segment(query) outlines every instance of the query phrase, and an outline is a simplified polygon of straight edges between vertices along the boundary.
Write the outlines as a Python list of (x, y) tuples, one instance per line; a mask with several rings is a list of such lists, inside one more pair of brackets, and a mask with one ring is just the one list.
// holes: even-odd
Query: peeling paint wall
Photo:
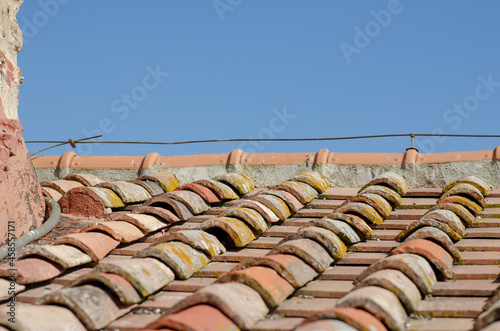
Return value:
[(22, 34), (15, 17), (23, 0), (1, 0), (0, 5), (0, 244), (3, 245), (7, 239), (17, 238), (23, 234), (41, 225), (45, 212), (45, 205), (40, 188), (37, 182), (36, 175), (22, 136), (22, 127), (18, 117), (18, 100), (21, 72), (17, 65), (17, 54), (22, 48)]

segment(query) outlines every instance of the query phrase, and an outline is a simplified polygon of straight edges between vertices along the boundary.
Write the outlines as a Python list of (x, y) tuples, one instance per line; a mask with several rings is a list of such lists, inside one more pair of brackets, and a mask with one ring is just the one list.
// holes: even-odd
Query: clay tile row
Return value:
[(497, 329), (500, 325), (500, 287), (498, 287), (484, 305), (482, 313), (478, 315), (475, 321), (474, 326), (474, 331), (485, 330), (493, 330)]

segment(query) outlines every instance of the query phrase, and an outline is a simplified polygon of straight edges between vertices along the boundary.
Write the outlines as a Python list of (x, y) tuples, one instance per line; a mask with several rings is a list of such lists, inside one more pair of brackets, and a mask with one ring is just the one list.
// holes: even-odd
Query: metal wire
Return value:
[(67, 141), (43, 141), (39, 140), (33, 141), (26, 141), (26, 143), (53, 143), (54, 145), (43, 149), (30, 155), (32, 156), (52, 148), (58, 147), (69, 143), (74, 149), (77, 144), (132, 144), (155, 145), (173, 145), (186, 144), (205, 143), (228, 142), (266, 141), (286, 142), (295, 141), (322, 141), (345, 140), (377, 138), (394, 137), (400, 137), (407, 136), (412, 138), (412, 149), (414, 137), (421, 136), (459, 137), (478, 138), (500, 138), (500, 135), (478, 135), (456, 134), (422, 134), (410, 133), (408, 134), (393, 134), (373, 135), (340, 137), (308, 138), (268, 138), (264, 139), (254, 138), (218, 139), (196, 140), (169, 142), (157, 142), (135, 141), (86, 141), (88, 140), (102, 137), (102, 135), (84, 138), (77, 140), (70, 139)]

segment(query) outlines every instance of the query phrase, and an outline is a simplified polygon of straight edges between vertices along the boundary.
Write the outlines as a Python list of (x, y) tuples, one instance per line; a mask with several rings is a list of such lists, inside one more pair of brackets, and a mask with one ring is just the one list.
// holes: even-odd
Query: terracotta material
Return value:
[(213, 191), (206, 187), (198, 184), (191, 183), (183, 185), (176, 189), (179, 190), (188, 190), (193, 192), (197, 194), (201, 197), (202, 197), (205, 202), (209, 204), (221, 202), (223, 201), (217, 197), (213, 192)]
[(463, 237), (447, 225), (441, 222), (434, 220), (420, 220), (413, 222), (409, 225), (402, 231), (396, 236), (395, 240), (401, 242), (403, 241), (412, 234), (418, 230), (425, 227), (433, 227), (438, 229), (445, 233), (453, 242), (457, 242)]
[(280, 245), (287, 241), (299, 239), (310, 239), (316, 242), (322, 246), (330, 255), (335, 261), (341, 259), (346, 252), (347, 248), (343, 241), (333, 232), (323, 228), (311, 226), (300, 229), (297, 233), (282, 240), (278, 245)]
[(443, 199), (450, 196), (459, 195), (463, 195), (468, 197), (478, 204), (483, 208), (486, 207), (486, 201), (480, 190), (473, 185), (466, 183), (458, 183), (442, 194), (441, 198)]
[(368, 186), (363, 189), (359, 190), (359, 194), (371, 193), (372, 194), (377, 194), (381, 196), (387, 200), (393, 207), (398, 207), (401, 203), (401, 195), (400, 195), (394, 190), (390, 188), (380, 185), (372, 185)]
[(346, 223), (350, 225), (364, 240), (373, 238), (373, 231), (362, 218), (354, 215), (339, 213), (332, 213), (325, 218), (333, 220), (338, 220)]
[(123, 202), (117, 194), (113, 191), (107, 188), (95, 187), (86, 187), (85, 190), (86, 190), (93, 193), (99, 197), (107, 208), (118, 208), (123, 207), (125, 206)]
[(143, 298), (155, 292), (173, 280), (175, 276), (172, 270), (154, 258), (138, 258), (129, 260), (126, 264), (119, 260), (115, 260), (101, 261), (93, 271), (95, 273), (110, 273), (119, 275), (131, 283), (137, 291)]
[(426, 258), (428, 262), (432, 264), (445, 278), (452, 279), (454, 275), (452, 270), (453, 266), (453, 257), (443, 248), (441, 246), (426, 239), (413, 239), (415, 240), (408, 241), (391, 251), (389, 255), (403, 254), (405, 253), (416, 254)]
[(230, 217), (217, 217), (203, 223), (195, 229), (206, 231), (210, 233), (216, 229), (220, 229), (226, 233), (230, 239), (231, 239), (232, 243), (228, 243), (220, 242), (227, 247), (227, 244), (232, 244), (236, 247), (243, 247), (256, 238), (254, 234), (246, 224), (242, 221), (238, 219)]
[(140, 186), (129, 182), (121, 181), (116, 181), (114, 182), (106, 182), (98, 184), (97, 187), (102, 187), (110, 189), (114, 191), (122, 200), (124, 204), (140, 202), (145, 201), (151, 198), (151, 196), (147, 190)]
[(6, 278), (11, 277), (11, 272), (9, 269), (16, 269), (16, 282), (23, 285), (26, 284), (36, 283), (48, 280), (58, 276), (63, 272), (64, 268), (60, 266), (40, 258), (32, 257), (23, 259), (14, 262), (14, 268), (10, 264), (6, 263), (0, 266), (0, 277)]
[(8, 299), (13, 297), (19, 293), (24, 291), (26, 288), (26, 286), (19, 284), (14, 281), (9, 280), (1, 278), (0, 279), (0, 299), (1, 301), (5, 301)]
[(438, 209), (436, 210), (430, 211), (423, 216), (420, 220), (434, 220), (438, 221), (447, 225), (457, 233), (461, 236), (464, 236), (465, 232), (465, 227), (457, 215), (451, 211), (444, 209)]
[(409, 189), (409, 185), (403, 176), (392, 172), (388, 172), (380, 175), (375, 178), (367, 184), (361, 188), (361, 191), (368, 186), (377, 185), (387, 186), (391, 188), (397, 192), (401, 196), (405, 196)]
[(361, 241), (361, 238), (356, 232), (348, 223), (338, 220), (334, 220), (326, 218), (321, 219), (313, 220), (307, 223), (300, 228), (312, 227), (311, 226), (323, 228), (328, 230), (334, 233), (347, 245), (352, 245)]
[(12, 330), (34, 331), (47, 330), (60, 330), (85, 331), (86, 329), (76, 316), (68, 308), (52, 305), (39, 305), (16, 303), (15, 307), (17, 316), (22, 316), (22, 318), (15, 318), (15, 324), (7, 320), (11, 317), (9, 314), (9, 307), (6, 305), (2, 305), (0, 309), (0, 326), (4, 326)]
[(288, 181), (275, 186), (274, 189), (281, 190), (288, 192), (297, 198), (302, 204), (306, 204), (313, 200), (319, 193), (311, 186), (302, 182), (298, 181)]
[(157, 239), (154, 244), (158, 244), (173, 241), (179, 241), (184, 243), (194, 248), (203, 252), (211, 258), (221, 254), (225, 252), (226, 248), (222, 245), (216, 237), (206, 232), (197, 230), (180, 230), (182, 231), (169, 232), (165, 235)]
[(222, 284), (214, 284), (206, 287), (196, 292), (172, 308), (172, 313), (178, 312), (190, 307), (201, 304), (207, 304), (218, 309), (233, 321), (240, 329), (249, 329), (253, 327), (257, 321), (261, 320), (268, 313), (268, 309), (265, 303), (259, 294), (251, 288), (243, 284), (237, 283), (226, 283)]
[(220, 175), (214, 178), (216, 180), (230, 186), (230, 187), (241, 195), (243, 195), (253, 190), (254, 186), (253, 181), (247, 176), (243, 174), (231, 173)]
[(71, 181), (75, 181), (80, 183), (84, 186), (94, 186), (100, 183), (105, 182), (97, 176), (92, 174), (78, 173), (72, 173), (64, 177), (65, 180)]
[(30, 256), (36, 256), (45, 258), (61, 266), (65, 269), (71, 268), (80, 265), (86, 264), (92, 261), (91, 257), (73, 246), (65, 245), (37, 245), (33, 244), (24, 247), (19, 250), (17, 254), (18, 259), (20, 260)]
[(61, 194), (63, 195), (67, 193), (70, 189), (83, 187), (84, 186), (80, 183), (76, 181), (66, 180), (57, 180), (55, 181), (46, 182), (42, 182), (39, 184), (43, 187), (48, 187), (53, 189), (57, 191)]
[(307, 324), (296, 328), (295, 331), (315, 331), (319, 330), (324, 331), (354, 331), (358, 330), (348, 324), (338, 320), (332, 319), (324, 320), (320, 320), (311, 322)]
[(120, 309), (119, 307), (103, 289), (90, 285), (85, 285), (77, 287), (66, 288), (50, 293), (40, 300), (39, 304), (54, 304), (64, 306), (70, 309), (77, 316), (87, 329), (94, 330), (98, 330), (103, 328), (114, 320), (128, 312), (128, 309)]
[(328, 158), (328, 163), (333, 164), (347, 164), (362, 165), (385, 164), (402, 164), (404, 157), (404, 153), (335, 153), (331, 152)]
[(376, 286), (384, 288), (394, 293), (398, 298), (404, 307), (407, 313), (409, 314), (417, 310), (422, 297), (417, 286), (405, 274), (398, 270), (384, 269), (371, 274), (356, 284), (356, 289), (368, 286)]
[(291, 212), (292, 213), (294, 213), (304, 207), (304, 205), (300, 203), (300, 201), (291, 194), (285, 191), (280, 190), (268, 189), (270, 190), (266, 190), (261, 194), (272, 195), (273, 195), (283, 200), (287, 205)]
[(144, 233), (148, 233), (153, 232), (166, 227), (168, 225), (163, 222), (157, 217), (152, 215), (144, 214), (120, 213), (113, 213), (104, 219), (108, 222), (120, 221), (124, 221), (132, 224), (138, 227)]
[(147, 180), (133, 180), (129, 182), (138, 185), (144, 188), (152, 197), (165, 193), (165, 192), (161, 187), (160, 185), (153, 181)]
[(95, 217), (99, 218), (103, 216), (105, 211), (106, 206), (102, 199), (97, 195), (93, 192), (90, 191), (83, 188), (74, 188), (67, 192), (64, 196), (60, 198), (58, 202), (60, 206), (63, 213), (77, 216), (88, 217)]
[(232, 270), (239, 270), (253, 266), (264, 266), (272, 268), (292, 285), (296, 288), (301, 287), (317, 276), (317, 273), (309, 265), (299, 258), (293, 255), (287, 254), (277, 254), (273, 255), (268, 255), (264, 257), (253, 258), (244, 260)]
[(181, 220), (187, 220), (193, 216), (193, 215), (186, 206), (185, 204), (174, 199), (163, 196), (158, 196), (144, 202), (143, 205), (144, 206), (163, 207), (161, 208), (167, 209), (171, 211)]
[(157, 217), (162, 220), (165, 224), (169, 224), (176, 223), (182, 221), (176, 215), (169, 210), (158, 206), (141, 206), (133, 209), (132, 212), (134, 214), (144, 214), (153, 216)]
[(445, 203), (462, 205), (464, 207), (471, 213), (475, 216), (477, 216), (482, 213), (483, 208), (479, 205), (470, 199), (461, 196), (453, 195), (455, 196), (450, 196), (439, 200), (436, 204), (443, 204)]
[(326, 319), (333, 319), (342, 321), (352, 326), (358, 330), (388, 331), (387, 330), (383, 323), (378, 320), (378, 319), (368, 312), (361, 309), (354, 308), (348, 307), (339, 307), (317, 312), (311, 315), (306, 319), (305, 319), (301, 325), (307, 325), (314, 321)]
[(176, 190), (171, 192), (165, 193), (162, 197), (170, 198), (178, 201), (184, 204), (188, 208), (191, 213), (195, 215), (200, 214), (208, 210), (210, 208), (199, 195), (191, 191), (185, 190)]
[(169, 192), (175, 190), (180, 184), (176, 177), (170, 173), (166, 171), (161, 171), (163, 172), (159, 172), (152, 174), (146, 175), (138, 177), (137, 180), (149, 180), (157, 183), (165, 192)]
[(353, 202), (361, 202), (369, 205), (374, 208), (381, 217), (385, 219), (389, 216), (392, 210), (392, 206), (384, 198), (377, 194), (369, 193), (365, 193), (363, 194), (359, 194), (346, 200), (341, 206)]
[(163, 166), (168, 167), (174, 168), (183, 167), (193, 167), (210, 165), (223, 164), (227, 164), (230, 154), (228, 153), (216, 153), (212, 154), (190, 155), (166, 156), (162, 156), (158, 159), (158, 163)]
[(58, 237), (53, 243), (57, 245), (62, 244), (67, 244), (75, 246), (79, 248), (91, 257), (94, 262), (98, 262), (104, 258), (107, 254), (117, 247), (120, 242), (109, 235), (97, 232), (81, 232)]
[(259, 266), (255, 266), (230, 272), (218, 278), (217, 283), (224, 283), (235, 282), (242, 283), (249, 286), (259, 293), (269, 308), (271, 309), (277, 306), (287, 298), (291, 294), (294, 292), (294, 288), (288, 281), (283, 278), (275, 271), (271, 268)]
[(349, 293), (337, 302), (337, 307), (351, 307), (364, 309), (373, 315), (385, 324), (390, 330), (401, 331), (406, 330), (405, 323), (408, 317), (403, 307), (395, 294), (383, 288), (375, 286), (368, 286), (353, 291)]
[(298, 239), (294, 240), (287, 241), (277, 246), (271, 251), (269, 255), (278, 254), (291, 254), (296, 256), (300, 258), (311, 266), (316, 272), (321, 273), (334, 262), (332, 258), (324, 248), (319, 244), (309, 239)]
[(260, 203), (270, 209), (280, 220), (284, 220), (288, 218), (291, 214), (290, 210), (286, 204), (282, 199), (272, 195), (262, 194), (258, 194), (260, 195), (251, 196), (247, 199), (256, 201)]
[(222, 217), (232, 217), (237, 218), (242, 220), (254, 230), (257, 234), (261, 234), (267, 230), (268, 226), (263, 217), (258, 212), (253, 209), (236, 207), (231, 207), (223, 211), (219, 216)]
[(201, 330), (210, 331), (239, 331), (239, 328), (225, 315), (216, 308), (205, 304), (200, 304), (188, 308), (175, 314), (173, 314), (163, 317), (157, 321), (148, 325), (148, 328), (165, 330), (167, 328), (174, 330), (181, 331)]
[(206, 187), (212, 190), (219, 199), (224, 200), (230, 200), (237, 199), (239, 198), (237, 194), (230, 187), (223, 183), (218, 181), (212, 180), (199, 180), (193, 183), (198, 184)]
[(446, 192), (460, 183), (466, 183), (472, 185), (478, 189), (484, 197), (488, 196), (491, 192), (492, 188), (487, 182), (475, 176), (467, 176), (461, 178), (446, 185), (444, 189), (443, 188), (443, 193), (445, 193)]
[(360, 215), (367, 221), (373, 224), (382, 224), (383, 220), (382, 216), (372, 207), (366, 203), (354, 202), (350, 202), (335, 209), (335, 213), (352, 214), (356, 215)]
[(92, 272), (66, 285), (66, 287), (73, 287), (82, 285), (87, 284), (93, 284), (98, 283), (110, 290), (113, 294), (114, 293), (123, 305), (128, 306), (138, 303), (142, 300), (138, 293), (132, 284), (120, 275), (109, 273), (103, 273), (105, 272), (98, 273)]
[(424, 227), (414, 232), (404, 240), (404, 243), (408, 242), (415, 239), (425, 239), (429, 240), (438, 244), (448, 252), (453, 258), (456, 263), (461, 263), (462, 259), (460, 253), (453, 243), (448, 235), (442, 231), (437, 228), (433, 227)]
[(121, 221), (116, 221), (112, 222), (107, 222), (91, 224), (83, 228), (81, 232), (97, 232), (101, 231), (107, 233), (116, 240), (117, 240), (123, 243), (129, 243), (143, 237), (144, 233), (140, 229), (134, 225), (127, 222)]
[(302, 182), (307, 184), (314, 188), (317, 192), (321, 194), (322, 193), (330, 186), (328, 182), (324, 176), (321, 173), (317, 172), (306, 172), (308, 173), (303, 173), (293, 178), (292, 181)]
[(172, 269), (178, 278), (182, 279), (186, 279), (192, 276), (194, 272), (198, 271), (210, 262), (210, 259), (203, 253), (182, 242), (172, 241), (173, 242), (162, 243), (154, 245), (141, 251), (136, 254), (136, 257), (141, 258), (148, 257), (152, 257), (156, 258)]
[(275, 223), (279, 221), (279, 219), (274, 212), (263, 204), (255, 200), (243, 199), (231, 201), (226, 203), (227, 206), (230, 206), (244, 208), (248, 208), (252, 209), (256, 211), (264, 218), (267, 223)]
[(58, 201), (63, 195), (56, 190), (53, 189), (48, 187), (42, 187), (41, 190), (43, 196), (51, 198), (56, 201)]
[(426, 260), (426, 259), (420, 256), (412, 254), (400, 254), (396, 255), (390, 256), (373, 264), (362, 273), (357, 279), (356, 283), (363, 280), (369, 275), (377, 271), (385, 269), (394, 269), (399, 270), (411, 279), (419, 289), (423, 296), (432, 293), (433, 287), (437, 280), (433, 270), (430, 265)]
[(476, 221), (476, 219), (466, 208), (459, 204), (455, 203), (440, 203), (430, 209), (430, 211), (437, 210), (448, 210), (453, 212), (460, 218), (462, 222), (465, 226), (470, 227), (474, 225)]

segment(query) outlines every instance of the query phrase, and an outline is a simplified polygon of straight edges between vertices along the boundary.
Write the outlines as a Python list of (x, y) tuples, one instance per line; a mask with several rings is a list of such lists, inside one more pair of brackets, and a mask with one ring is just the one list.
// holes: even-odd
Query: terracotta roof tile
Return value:
[(390, 188), (380, 185), (369, 185), (364, 188), (359, 190), (358, 194), (364, 194), (368, 193), (377, 194), (381, 196), (387, 200), (393, 207), (398, 207), (401, 203), (401, 195), (396, 191)]
[(341, 206), (348, 204), (352, 202), (359, 202), (367, 204), (374, 208), (379, 215), (383, 218), (387, 218), (392, 211), (392, 206), (381, 196), (377, 194), (369, 193), (365, 193), (363, 194), (359, 194), (346, 200)]
[(124, 204), (130, 203), (141, 202), (151, 198), (151, 196), (148, 191), (141, 186), (131, 183), (123, 181), (117, 181), (115, 182), (105, 182), (97, 184), (96, 187), (106, 188), (110, 189), (116, 193), (120, 197)]
[[(37, 257), (28, 257), (14, 262), (14, 269), (16, 269), (16, 281), (20, 284), (27, 284), (45, 281), (53, 278), (61, 274), (64, 269), (62, 266), (53, 263)], [(0, 277), (4, 277), (7, 278), (11, 276), (11, 271), (8, 270), (12, 268), (9, 264), (4, 264), (0, 266)]]
[(278, 190), (282, 190), (288, 192), (297, 198), (302, 204), (306, 204), (313, 200), (319, 193), (311, 186), (307, 184), (300, 181), (288, 181), (275, 186), (274, 188)]
[(63, 195), (67, 193), (70, 189), (74, 188), (83, 187), (83, 185), (77, 181), (69, 180), (61, 179), (63, 180), (50, 181), (46, 182), (42, 182), (39, 184), (43, 187), (47, 187), (55, 190), (61, 194)]
[(214, 193), (213, 191), (206, 187), (198, 184), (192, 183), (188, 183), (177, 188), (177, 190), (187, 190), (192, 191), (197, 194), (205, 200), (205, 202), (209, 204), (221, 202), (222, 200), (217, 197)]
[(268, 189), (270, 190), (265, 190), (260, 193), (261, 194), (273, 195), (283, 200), (287, 205), (289, 209), (292, 214), (303, 208), (304, 206), (296, 197), (286, 191), (280, 190)]
[(56, 190), (49, 187), (43, 187), (41, 188), (43, 196), (52, 198), (53, 200), (58, 201), (63, 195)]
[(150, 215), (158, 218), (161, 219), (165, 226), (172, 223), (177, 223), (181, 221), (175, 214), (168, 209), (157, 206), (140, 206), (133, 209), (131, 213), (138, 214)]
[(63, 178), (66, 180), (75, 181), (80, 183), (84, 186), (94, 186), (100, 183), (104, 182), (104, 180), (103, 180), (97, 176), (92, 174), (78, 173), (72, 173), (67, 175)]
[(270, 255), (277, 254), (289, 254), (294, 255), (300, 258), (312, 267), (318, 273), (322, 272), (333, 262), (333, 258), (329, 254), (321, 245), (314, 241), (309, 239), (296, 239), (294, 240), (286, 241), (275, 247), (270, 253)]
[(357, 330), (361, 330), (386, 331), (386, 327), (376, 318), (368, 312), (360, 309), (348, 307), (339, 307), (318, 312), (313, 314), (303, 321), (302, 325), (309, 325), (310, 322), (326, 319), (332, 319), (342, 321), (352, 326)]
[(363, 240), (370, 239), (373, 237), (373, 231), (364, 220), (360, 217), (355, 215), (340, 213), (332, 213), (325, 218), (333, 220), (338, 220), (346, 223), (350, 225), (358, 234)]
[(200, 214), (208, 210), (209, 207), (204, 201), (197, 193), (187, 190), (177, 190), (170, 192), (166, 193), (162, 196), (176, 200), (184, 204), (188, 208), (191, 213), (195, 215)]
[(252, 180), (247, 176), (243, 174), (231, 173), (226, 173), (228, 174), (224, 174), (214, 177), (214, 179), (227, 185), (228, 185), (235, 190), (241, 195), (247, 194), (254, 189), (254, 185)]
[(113, 208), (118, 208), (123, 207), (125, 206), (122, 200), (113, 190), (107, 188), (99, 187), (89, 187), (85, 188), (85, 189), (92, 193), (87, 193), (89, 194), (93, 193), (103, 202), (106, 207)]
[(382, 224), (383, 220), (382, 216), (372, 207), (368, 204), (359, 202), (350, 202), (335, 209), (335, 213), (351, 214), (356, 215), (360, 215), (364, 220), (369, 222), (373, 224)]
[(224, 200), (228, 200), (237, 199), (239, 198), (232, 188), (225, 184), (221, 182), (214, 180), (199, 180), (195, 182), (194, 183), (194, 184), (198, 184), (206, 187), (212, 190), (219, 199)]
[(179, 219), (183, 221), (187, 220), (193, 216), (193, 215), (185, 204), (181, 202), (171, 198), (163, 196), (158, 196), (144, 202), (142, 206), (156, 206), (164, 208), (169, 210), (175, 214)]
[(91, 224), (83, 228), (82, 231), (87, 232), (104, 232), (108, 234), (115, 239), (123, 243), (129, 243), (143, 237), (144, 233), (136, 226), (128, 222), (122, 221), (115, 221), (111, 222), (104, 222)]
[(311, 226), (301, 228), (297, 233), (282, 240), (278, 245), (290, 240), (301, 239), (310, 239), (316, 242), (321, 245), (334, 260), (340, 259), (346, 252), (347, 248), (343, 241), (333, 232), (329, 230), (319, 227)]
[(282, 221), (288, 218), (291, 214), (290, 210), (286, 203), (282, 199), (278, 197), (273, 195), (263, 194), (259, 194), (257, 195), (251, 196), (247, 199), (256, 201), (260, 203), (268, 208)]
[(442, 194), (441, 198), (443, 199), (452, 196), (456, 195), (461, 196), (465, 196), (477, 203), (484, 208), (486, 205), (486, 201), (480, 190), (473, 185), (466, 183), (458, 183)]
[(189, 245), (194, 248), (201, 251), (211, 258), (223, 253), (226, 251), (226, 248), (220, 243), (216, 237), (206, 232), (197, 230), (187, 230), (183, 231), (170, 232), (156, 240), (154, 244), (164, 243), (172, 241), (179, 241)]
[(231, 207), (224, 210), (218, 217), (232, 217), (237, 218), (243, 221), (252, 229), (259, 235), (266, 231), (269, 227), (265, 220), (260, 213), (253, 209), (241, 207)]
[(407, 192), (410, 186), (405, 179), (401, 175), (394, 173), (384, 173), (374, 178), (372, 181), (371, 181), (362, 187), (360, 191), (368, 187), (373, 185), (377, 185), (386, 186), (391, 188), (397, 192), (401, 196), (406, 195)]
[(488, 183), (481, 179), (475, 176), (467, 176), (451, 182), (444, 187), (443, 192), (444, 193), (454, 187), (458, 184), (462, 183), (466, 183), (471, 185), (475, 187), (480, 191), (483, 196), (486, 196), (490, 194), (492, 190), (491, 186)]
[(361, 241), (362, 239), (354, 229), (347, 223), (339, 220), (335, 220), (326, 218), (319, 219), (310, 221), (301, 227), (301, 229), (309, 227), (320, 227), (326, 229), (330, 231), (336, 235), (347, 245), (352, 245)]
[(109, 222), (116, 221), (124, 221), (132, 224), (138, 227), (143, 233), (147, 233), (154, 232), (167, 226), (167, 224), (159, 220), (159, 218), (153, 215), (133, 213), (112, 213), (104, 219)]
[(29, 245), (22, 248), (18, 251), (17, 256), (19, 260), (23, 259), (30, 256), (35, 256), (49, 260), (61, 266), (65, 269), (88, 263), (92, 261), (91, 257), (83, 252), (79, 249), (69, 245), (59, 244), (61, 245)]
[(142, 187), (153, 197), (164, 193), (166, 192), (161, 188), (161, 186), (160, 185), (153, 181), (147, 180), (133, 180), (129, 182)]
[(180, 184), (176, 177), (170, 173), (166, 171), (162, 171), (164, 172), (158, 172), (148, 175), (141, 176), (136, 179), (139, 180), (147, 180), (152, 181), (158, 184), (165, 192), (169, 192), (172, 191), (180, 185)]
[(302, 182), (307, 184), (314, 188), (320, 194), (324, 192), (329, 186), (329, 184), (325, 177), (320, 173), (318, 172), (307, 172), (309, 173), (304, 173), (297, 176), (292, 179), (294, 181)]
[[(197, 229), (206, 231), (215, 235), (218, 229), (222, 230), (227, 236), (230, 240), (230, 246), (240, 247), (244, 247), (252, 240), (257, 239), (255, 235), (246, 223), (238, 219), (231, 217), (217, 217), (203, 223), (197, 227)], [(222, 244), (226, 245), (227, 240), (221, 240)]]
[(319, 320), (311, 322), (305, 325), (299, 327), (294, 330), (299, 331), (313, 331), (315, 330), (334, 331), (340, 330), (345, 331), (354, 331), (359, 330), (339, 320), (331, 319), (326, 319), (324, 320)]

